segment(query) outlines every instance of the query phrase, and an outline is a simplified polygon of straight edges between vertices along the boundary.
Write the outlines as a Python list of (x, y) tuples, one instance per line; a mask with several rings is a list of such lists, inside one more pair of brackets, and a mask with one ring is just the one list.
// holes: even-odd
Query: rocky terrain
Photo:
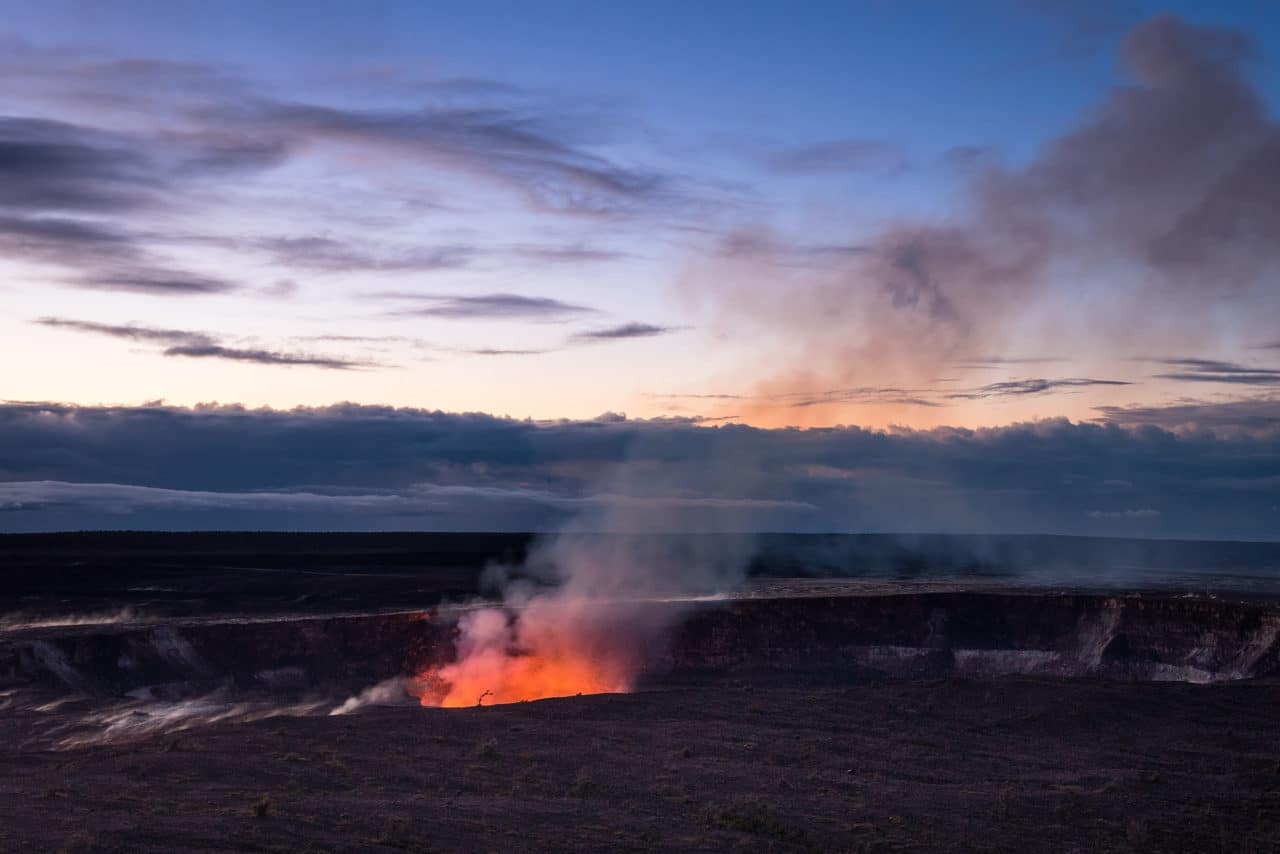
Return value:
[(1050, 585), (984, 563), (978, 571), (864, 573), (858, 576), (758, 574), (730, 596), (636, 602), (672, 628), (631, 692), (459, 709), (422, 708), (405, 688), (414, 675), (453, 659), (459, 619), (475, 610), (484, 565), (522, 554), (522, 541), (435, 540), (424, 569), (395, 542), (369, 540), (313, 561), (295, 539), (265, 553), (216, 539), (200, 560), (118, 539), (100, 554), (83, 544), (47, 556), (43, 575), (36, 550), (14, 558), (0, 640), (0, 849), (106, 851), (538, 851), (549, 850), (968, 851), (1270, 851), (1280, 849), (1280, 602), (1265, 586), (1230, 583), (1235, 574), (1166, 577), (1164, 584)]

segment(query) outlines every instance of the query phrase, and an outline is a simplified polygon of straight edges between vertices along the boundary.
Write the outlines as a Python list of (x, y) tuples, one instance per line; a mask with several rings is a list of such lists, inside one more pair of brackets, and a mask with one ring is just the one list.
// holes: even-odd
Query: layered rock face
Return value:
[[(652, 663), (650, 684), (674, 675), (711, 670), (798, 669), (844, 678), (987, 678), (1013, 674), (1202, 682), (1280, 676), (1280, 606), (1205, 598), (1032, 593), (938, 592), (891, 595), (839, 595), (736, 599), (692, 605), (648, 604), (651, 608), (681, 607), (681, 616), (664, 655)], [(191, 696), (217, 688), (276, 694), (317, 692), (336, 695), (452, 660), (458, 608), (428, 612), (220, 621), (19, 628), (0, 634), (0, 687), (41, 686), (100, 697), (143, 693), (156, 697)]]
[(1089, 595), (969, 593), (962, 592), (738, 601), (694, 615), (681, 629), (671, 650), (672, 663), (678, 667), (773, 665), (853, 670), (897, 678), (956, 676), (975, 678), (1020, 674), (1066, 677), (1087, 676), (1144, 680), (1212, 681), (1272, 676), (1280, 672), (1280, 609), (1273, 605), (1222, 601), (1213, 599)]

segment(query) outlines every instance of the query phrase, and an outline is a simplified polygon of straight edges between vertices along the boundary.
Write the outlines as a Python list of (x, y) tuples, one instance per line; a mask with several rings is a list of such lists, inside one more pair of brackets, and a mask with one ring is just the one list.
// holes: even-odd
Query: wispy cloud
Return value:
[(928, 386), (909, 387), (889, 386), (864, 386), (758, 395), (730, 394), (686, 394), (654, 395), (665, 399), (716, 400), (749, 401), (757, 405), (792, 408), (808, 408), (852, 403), (871, 404), (891, 404), (925, 407), (944, 407), (949, 400), (975, 400), (1066, 392), (1083, 387), (1098, 386), (1125, 386), (1133, 384), (1126, 381), (1083, 378), (1032, 378), (993, 383), (977, 387), (954, 390), (950, 387)]
[(975, 400), (996, 397), (1035, 395), (1061, 389), (1072, 389), (1095, 386), (1126, 386), (1134, 384), (1127, 381), (1085, 378), (1062, 378), (1056, 379), (1033, 378), (992, 383), (971, 390), (947, 393), (945, 397), (952, 399), (962, 399)]
[(539, 112), (535, 106), (512, 107), (491, 105), (397, 110), (354, 110), (318, 104), (262, 100), (227, 106), (216, 118), (241, 128), (254, 128), (307, 141), (372, 150), (486, 178), (519, 191), (537, 208), (578, 215), (618, 215), (677, 203), (683, 193), (675, 177), (658, 171), (622, 165), (595, 151), (583, 141), (579, 123)]
[(209, 334), (184, 330), (157, 328), (133, 324), (117, 325), (53, 317), (43, 317), (33, 321), (39, 325), (136, 341), (164, 344), (174, 346), (196, 346), (213, 343), (215, 339)]
[(478, 348), (461, 351), (467, 354), (481, 356), (524, 356), (541, 355), (552, 351), (543, 349), (521, 349), (487, 348)]
[(103, 276), (88, 276), (68, 281), (79, 287), (107, 290), (128, 291), (164, 296), (188, 296), (222, 294), (237, 290), (239, 286), (235, 283), (207, 276), (164, 271), (133, 271)]
[(1178, 370), (1155, 375), (1159, 378), (1186, 382), (1217, 383), (1269, 386), (1280, 385), (1280, 369), (1270, 368), (1254, 368), (1232, 362), (1195, 358), (1159, 359), (1159, 363)]
[(329, 272), (360, 271), (388, 272), (454, 270), (470, 266), (477, 254), (476, 247), (459, 244), (444, 245), (426, 248), (416, 247), (394, 247), (381, 251), (371, 251), (358, 248), (349, 242), (328, 237), (309, 236), (259, 238), (251, 242), (252, 247), (268, 253), (275, 262), (289, 268)]
[(453, 319), (522, 319), (557, 320), (594, 313), (595, 309), (547, 297), (536, 297), (507, 293), (496, 293), (472, 296), (460, 295), (441, 295), (437, 296), (396, 293), (382, 296), (417, 299), (427, 302), (426, 306), (394, 313)]
[(599, 263), (620, 260), (630, 257), (629, 253), (609, 249), (580, 245), (556, 245), (521, 244), (506, 248), (505, 253), (524, 262), (558, 263), (572, 264), (585, 263)]
[(680, 331), (681, 327), (663, 326), (638, 322), (631, 322), (616, 326), (580, 332), (569, 337), (571, 341), (585, 342), (600, 341), (653, 337)]
[(43, 326), (165, 346), (160, 355), (171, 357), (214, 359), (282, 366), (305, 366), (336, 370), (383, 367), (375, 363), (325, 355), (278, 351), (256, 348), (227, 346), (216, 336), (202, 332), (151, 327), (135, 324), (116, 325), (54, 317), (42, 317), (32, 322)]
[(249, 362), (268, 365), (307, 366), (338, 370), (373, 367), (371, 363), (355, 361), (332, 357), (280, 352), (256, 349), (235, 348), (214, 344), (172, 346), (164, 350), (164, 355), (172, 357), (207, 358)]
[(1188, 432), (1211, 432), (1226, 435), (1238, 435), (1275, 436), (1280, 428), (1280, 398), (1272, 393), (1261, 396), (1209, 401), (1192, 399), (1164, 405), (1105, 406), (1097, 408), (1104, 422), (1124, 427), (1152, 425), (1168, 430)]

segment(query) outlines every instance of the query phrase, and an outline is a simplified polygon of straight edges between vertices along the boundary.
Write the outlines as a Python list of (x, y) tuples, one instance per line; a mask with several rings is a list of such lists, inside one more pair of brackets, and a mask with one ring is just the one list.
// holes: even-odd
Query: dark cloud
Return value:
[[(1231, 428), (1167, 430), (1152, 424), (1169, 414), (1126, 411), (1127, 426), (1046, 421), (984, 430), (877, 431), (852, 428), (766, 430), (739, 425), (705, 426), (687, 420), (633, 421), (617, 416), (591, 421), (531, 422), (489, 416), (348, 405), (283, 411), (208, 406), (195, 409), (77, 407), (58, 404), (0, 405), (0, 506), (23, 512), (0, 513), (0, 526), (10, 529), (113, 527), (546, 529), (589, 502), (675, 502), (680, 512), (706, 521), (716, 501), (754, 507), (761, 530), (1021, 532), (1259, 538), (1274, 537), (1280, 496), (1280, 426), (1272, 402), (1271, 418), (1260, 433)], [(720, 469), (725, 461), (750, 461), (763, 475), (727, 485)], [(620, 465), (629, 472), (625, 494), (600, 489)], [(1221, 426), (1257, 416), (1229, 407), (1219, 411)]]
[(189, 296), (227, 293), (239, 289), (239, 284), (207, 276), (163, 271), (140, 270), (136, 271), (126, 271), (104, 276), (88, 276), (67, 282), (78, 287), (104, 290), (127, 291), (164, 296)]
[(73, 331), (95, 334), (141, 342), (163, 344), (173, 346), (195, 346), (213, 343), (215, 339), (208, 334), (183, 330), (156, 328), (133, 324), (123, 325), (115, 325), (53, 317), (42, 317), (33, 322), (41, 325)]
[(545, 297), (534, 297), (508, 293), (493, 293), (473, 296), (457, 295), (430, 296), (426, 295), (402, 294), (393, 295), (402, 298), (415, 298), (429, 303), (424, 307), (398, 313), (453, 319), (532, 319), (557, 320), (595, 312), (591, 308)]
[(321, 355), (273, 351), (257, 348), (229, 347), (220, 342), (216, 336), (201, 332), (151, 327), (133, 324), (116, 325), (45, 316), (33, 322), (49, 327), (165, 346), (161, 354), (168, 357), (218, 359), (267, 365), (306, 366), (336, 370), (381, 367), (374, 363)]
[(646, 323), (633, 322), (620, 325), (576, 333), (571, 336), (571, 340), (583, 342), (600, 341), (652, 337), (668, 334), (679, 331), (679, 327), (662, 326)]
[(935, 407), (945, 405), (922, 396), (932, 393), (927, 389), (914, 389), (874, 386), (854, 387), (856, 388), (830, 389), (814, 393), (804, 392), (777, 395), (768, 400), (756, 399), (759, 402), (793, 408), (807, 408), (841, 403), (882, 404), (898, 404), (912, 406)]
[(954, 399), (983, 399), (993, 397), (1036, 395), (1060, 389), (1070, 389), (1094, 386), (1124, 386), (1133, 384), (1125, 381), (1082, 378), (1063, 378), (1055, 379), (1033, 378), (991, 383), (972, 390), (948, 393), (946, 397)]
[(0, 215), (0, 251), (9, 259), (21, 258), (44, 264), (73, 268), (84, 265), (92, 259), (99, 264), (127, 262), (139, 255), (135, 236), (97, 221), (50, 216), (26, 217)]
[(164, 185), (153, 165), (121, 136), (49, 119), (0, 116), (0, 206), (13, 210), (52, 213), (75, 211), (117, 211), (157, 202)]
[(901, 147), (885, 140), (865, 139), (841, 139), (795, 148), (780, 152), (767, 159), (766, 164), (771, 170), (781, 174), (801, 176), (826, 176), (845, 173), (896, 171), (906, 167), (908, 159)]
[(257, 138), (244, 138), (221, 131), (171, 132), (147, 136), (131, 135), (48, 119), (0, 116), (0, 248), (6, 255), (73, 271), (58, 281), (83, 287), (173, 295), (226, 293), (237, 286), (208, 275), (172, 270), (153, 254), (153, 244), (164, 237), (119, 224), (139, 215), (180, 208), (179, 199), (193, 188), (191, 182), (210, 175), (263, 168), (285, 157), (281, 143)]
[[(517, 246), (486, 249), (464, 245), (368, 247), (323, 235), (233, 238), (180, 233), (163, 224), (172, 213), (187, 213), (228, 190), (228, 179), (273, 168), (305, 153), (402, 158), (488, 179), (521, 193), (538, 208), (573, 214), (663, 213), (688, 200), (683, 180), (656, 170), (617, 163), (597, 151), (611, 137), (614, 121), (585, 106), (555, 106), (518, 87), (475, 80), (431, 81), (417, 89), (426, 102), (404, 109), (364, 110), (270, 100), (257, 85), (206, 65), (137, 59), (104, 60), (16, 44), (0, 65), (6, 77), (23, 80), (33, 106), (70, 116), (91, 115), (104, 126), (16, 115), (0, 117), (0, 252), (62, 269), (52, 280), (82, 286), (160, 294), (220, 293), (235, 289), (214, 274), (179, 270), (159, 254), (165, 244), (209, 245), (236, 252), (249, 248), (288, 268), (323, 272), (452, 270), (470, 266), (478, 257), (552, 263), (592, 263), (623, 257), (621, 253), (579, 245)], [(126, 131), (106, 128), (157, 127), (161, 129)]]
[(1104, 406), (1097, 409), (1106, 422), (1124, 427), (1151, 426), (1166, 430), (1196, 433), (1206, 432), (1227, 436), (1245, 435), (1268, 436), (1280, 432), (1280, 397), (1264, 396), (1226, 401), (1211, 401), (1189, 400), (1165, 405), (1149, 406)]
[(375, 366), (368, 363), (331, 357), (253, 349), (229, 347), (215, 344), (175, 345), (164, 350), (164, 355), (172, 357), (204, 358), (248, 362), (270, 365), (306, 366), (337, 370), (346, 370)]
[(1179, 370), (1155, 375), (1160, 378), (1187, 382), (1220, 383), (1267, 386), (1280, 386), (1280, 369), (1247, 367), (1233, 362), (1194, 358), (1158, 360), (1163, 364)]

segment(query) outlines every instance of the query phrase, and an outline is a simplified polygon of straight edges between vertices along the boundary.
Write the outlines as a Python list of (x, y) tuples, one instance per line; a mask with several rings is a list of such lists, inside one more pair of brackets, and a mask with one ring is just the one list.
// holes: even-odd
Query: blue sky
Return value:
[[(209, 134), (247, 99), (406, 117), (420, 110), (492, 111), (567, 150), (552, 156), (589, 157), (638, 179), (666, 182), (643, 206), (596, 217), (537, 197), (543, 176), (479, 173), (456, 157), (424, 163), (410, 149), (361, 151), (366, 142), (319, 137), (315, 127), (255, 131), (250, 113), (227, 132), (246, 145), (293, 133), (282, 158), (200, 183), (197, 195), (159, 211), (126, 211), (166, 262), (245, 281), (237, 296), (185, 301), (66, 293), (50, 273), (19, 262), (8, 337), (20, 348), (57, 350), (47, 375), (33, 374), (13, 395), (93, 402), (233, 400), (275, 405), (351, 400), (580, 418), (611, 409), (654, 415), (688, 408), (658, 401), (662, 394), (750, 394), (760, 333), (739, 337), (717, 326), (717, 305), (691, 312), (690, 275), (719, 279), (705, 258), (745, 234), (776, 247), (859, 250), (901, 224), (945, 224), (967, 215), (976, 170), (1028, 168), (1053, 141), (1073, 131), (1134, 76), (1119, 53), (1126, 36), (1167, 9), (1186, 27), (1231, 28), (1253, 42), (1254, 55), (1238, 65), (1261, 99), (1275, 105), (1277, 25), (1263, 4), (978, 4), (576, 3), (111, 3), (7, 3), (4, 35), (14, 58), (4, 104), (9, 113), (152, 139), (174, 133)], [(85, 341), (70, 353), (66, 335), (28, 326), (34, 318), (64, 315), (68, 300), (84, 300), (94, 323), (154, 325), (243, 338), (241, 349), (287, 350), (328, 337), (383, 339), (382, 354), (344, 352), (341, 358), (396, 367), (331, 375), (255, 370), (240, 359), (179, 366)], [(352, 308), (369, 293), (526, 294), (592, 308), (572, 331), (547, 323), (408, 322), (389, 306)], [(211, 249), (212, 242), (322, 239), (366, 246), (385, 238), (401, 256), (469, 248), (510, 257), (482, 262), (458, 256), (438, 269), (317, 269)], [(950, 405), (949, 419), (900, 407), (819, 407), (812, 422), (993, 424), (1087, 408), (989, 402), (983, 407)], [(562, 348), (567, 336), (630, 324), (661, 327), (664, 333), (582, 355)], [(1023, 353), (1038, 333), (1006, 331), (1012, 356), (1072, 358), (1071, 375), (1093, 366), (1092, 353)], [(117, 364), (119, 381), (85, 380), (76, 363), (99, 354)], [(804, 279), (782, 275), (771, 290), (813, 289), (822, 271)], [(1240, 359), (1249, 355), (1219, 340), (1196, 357)], [(527, 394), (548, 371), (567, 379), (554, 393)], [(1110, 358), (1107, 379), (1134, 381), (1131, 363)], [(1123, 402), (1116, 386), (1096, 385), (1100, 406)], [(954, 345), (951, 363), (986, 355), (966, 343)], [(1120, 263), (1087, 272), (1096, 282), (1125, 274)], [(502, 364), (480, 364), (468, 350), (503, 351)], [(913, 377), (916, 383), (958, 372), (948, 363)], [(245, 298), (246, 292), (292, 294), (288, 301)], [(183, 223), (186, 235), (160, 235), (160, 223)], [(1039, 378), (1006, 370), (996, 381)]]
[(1271, 3), (337, 3), (45, 2), (3, 2), (0, 42), (0, 356), (9, 366), (0, 398), (84, 407), (234, 405), (280, 409), (341, 403), (581, 422), (607, 412), (717, 424), (918, 430), (987, 429), (1051, 419), (1251, 435), (1280, 392), (1280, 261), (1270, 236), (1280, 225), (1280, 193), (1269, 166), (1280, 149), (1280, 19)]

